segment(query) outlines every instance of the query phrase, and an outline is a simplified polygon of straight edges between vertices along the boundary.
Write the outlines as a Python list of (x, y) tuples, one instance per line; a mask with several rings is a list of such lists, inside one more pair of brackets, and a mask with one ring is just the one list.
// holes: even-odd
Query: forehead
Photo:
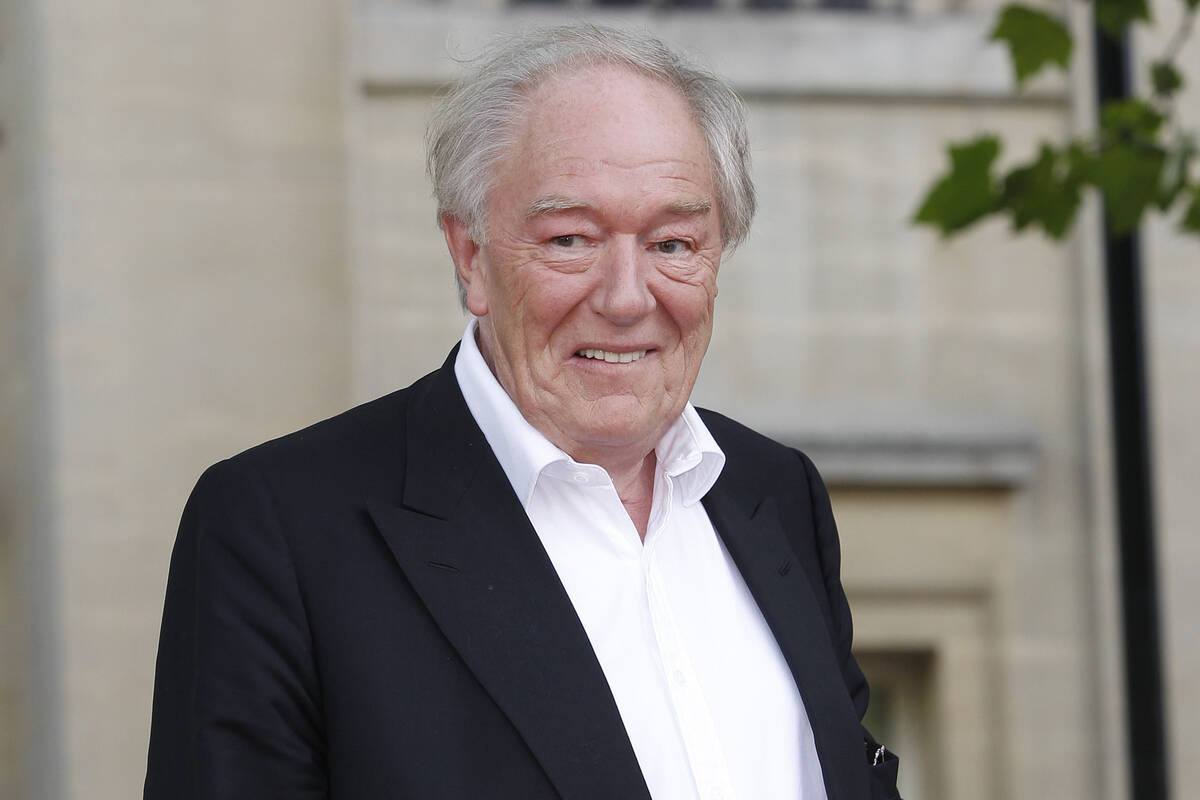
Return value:
[(607, 109), (611, 116), (618, 116), (639, 106), (641, 101), (648, 101), (658, 106), (661, 112), (677, 117), (680, 125), (686, 121), (694, 124), (688, 102), (675, 87), (660, 79), (625, 66), (604, 63), (569, 66), (544, 76), (525, 92), (526, 118), (557, 114), (570, 108), (581, 110), (588, 108)]
[(607, 178), (680, 178), (693, 183), (702, 182), (711, 192), (711, 162), (708, 146), (688, 104), (678, 91), (665, 83), (621, 67), (602, 65), (576, 69), (544, 79), (527, 96), (524, 113), (515, 130), (513, 149), (498, 171), (498, 183), (512, 188), (552, 177), (584, 179), (601, 175)]

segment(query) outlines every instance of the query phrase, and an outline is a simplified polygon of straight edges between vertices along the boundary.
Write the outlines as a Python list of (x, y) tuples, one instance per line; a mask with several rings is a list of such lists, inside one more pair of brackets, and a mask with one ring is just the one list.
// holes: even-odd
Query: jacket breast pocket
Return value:
[(899, 757), (882, 747), (872, 748), (868, 742), (868, 762), (871, 778), (870, 800), (902, 800), (897, 787)]

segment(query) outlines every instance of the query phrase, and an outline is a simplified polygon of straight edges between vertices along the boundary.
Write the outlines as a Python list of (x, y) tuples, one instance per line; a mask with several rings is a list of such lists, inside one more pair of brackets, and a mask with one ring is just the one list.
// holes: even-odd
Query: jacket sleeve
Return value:
[(171, 560), (156, 670), (148, 765), (144, 794), (147, 800), (226, 798), (323, 798), (327, 796), (320, 714), (319, 689), (303, 601), (291, 555), (266, 483), (247, 463), (237, 460), (219, 463), (202, 476), (186, 505)]
[[(869, 699), (869, 686), (851, 651), (853, 634), (851, 612), (840, 578), (840, 543), (828, 492), (815, 466), (807, 456), (797, 451), (806, 472), (819, 560), (824, 581), (823, 589), (831, 609), (833, 643), (844, 682), (859, 720), (865, 716)], [(862, 727), (864, 758), (871, 769), (872, 781), (872, 798), (883, 800), (899, 800), (900, 796), (897, 787), (898, 757), (887, 749), (877, 758), (880, 745), (867, 729)]]

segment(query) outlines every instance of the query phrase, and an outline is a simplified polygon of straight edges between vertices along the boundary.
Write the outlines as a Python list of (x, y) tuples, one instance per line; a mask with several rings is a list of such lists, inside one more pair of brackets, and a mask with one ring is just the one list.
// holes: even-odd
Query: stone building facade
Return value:
[[(1090, 207), (1062, 246), (991, 223), (948, 243), (908, 223), (922, 190), (943, 167), (944, 142), (987, 130), (1002, 133), (1011, 159), (1086, 126), (1093, 112), (1085, 37), (1079, 73), (1014, 93), (1004, 51), (984, 45), (994, 8), (989, 0), (866, 9), (616, 8), (461, 0), (172, 4), (142, 0), (0, 0), (0, 784), (0, 797), (118, 799), (140, 793), (162, 593), (175, 525), (191, 485), (208, 463), (408, 383), (438, 365), (464, 325), (423, 169), (422, 136), (435, 90), (459, 70), (457, 61), (495, 32), (582, 16), (649, 28), (731, 79), (748, 102), (761, 213), (749, 240), (722, 265), (717, 329), (694, 399), (809, 451), (830, 484), (843, 538), (845, 582), (855, 614), (857, 650), (877, 689), (872, 722), (903, 756), (906, 796), (927, 799), (1124, 798), (1126, 770), (1098, 223)], [(1195, 738), (1200, 645), (1187, 631), (1200, 553), (1200, 496), (1190, 488), (1200, 450), (1196, 399), (1200, 391), (1200, 247), (1159, 221), (1146, 227), (1147, 282), (1175, 796), (1200, 777), (1178, 745)], [(1200, 91), (1183, 101), (1192, 125), (1200, 124)], [(1084, 31), (1088, 8), (1072, 4), (1072, 24)], [(1138, 39), (1141, 53), (1162, 49), (1155, 33)], [(1200, 77), (1200, 48), (1190, 48), (1190, 74)]]

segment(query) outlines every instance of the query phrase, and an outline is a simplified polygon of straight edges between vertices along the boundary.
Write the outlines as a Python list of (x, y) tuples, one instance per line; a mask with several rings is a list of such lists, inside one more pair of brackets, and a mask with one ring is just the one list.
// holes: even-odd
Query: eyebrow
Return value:
[(673, 202), (667, 205), (665, 209), (666, 212), (673, 215), (684, 216), (703, 215), (712, 210), (712, 204), (708, 200), (700, 199), (693, 200), (682, 200)]
[[(586, 202), (574, 200), (559, 196), (546, 196), (534, 200), (527, 206), (525, 217), (529, 219), (561, 212), (577, 210), (587, 210), (592, 207)], [(712, 210), (712, 203), (704, 199), (688, 199), (674, 201), (668, 204), (663, 210), (666, 214), (677, 216), (694, 216), (706, 214)]]
[(589, 204), (581, 201), (576, 201), (558, 196), (546, 196), (533, 200), (526, 209), (526, 219), (532, 219), (537, 217), (555, 213), (573, 210), (585, 210), (590, 208)]

